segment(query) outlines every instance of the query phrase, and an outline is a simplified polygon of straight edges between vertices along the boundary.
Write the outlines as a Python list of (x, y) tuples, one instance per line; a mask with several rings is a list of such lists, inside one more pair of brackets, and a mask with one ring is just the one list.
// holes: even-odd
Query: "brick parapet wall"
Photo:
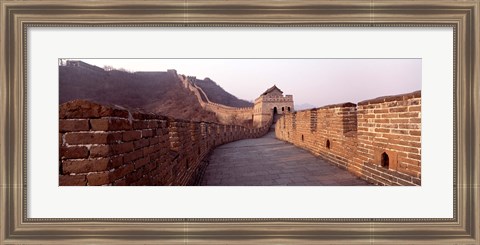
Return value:
[(221, 144), (241, 139), (259, 137), (268, 132), (268, 127), (253, 129), (243, 127), (205, 122), (192, 122), (174, 119), (158, 115), (138, 112), (130, 112), (122, 108), (101, 105), (86, 101), (78, 100), (65, 103), (60, 106), (59, 125), (60, 157), (59, 161), (60, 185), (191, 185), (200, 177), (204, 164), (203, 160), (212, 149)]
[[(276, 134), (277, 138), (287, 141), (310, 151), (314, 154), (327, 159), (341, 167), (347, 169), (358, 176), (378, 185), (421, 185), (421, 91), (407, 94), (385, 97), (361, 102), (357, 105), (350, 103), (334, 105), (287, 114), (278, 120), (276, 126)], [(382, 160), (386, 161), (384, 156), (388, 156), (388, 166), (382, 166)]]

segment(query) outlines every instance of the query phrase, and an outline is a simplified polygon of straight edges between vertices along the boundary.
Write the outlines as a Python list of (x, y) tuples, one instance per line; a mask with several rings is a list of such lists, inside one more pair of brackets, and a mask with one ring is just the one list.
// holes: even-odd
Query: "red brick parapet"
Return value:
[(305, 110), (285, 115), (277, 121), (275, 133), (278, 138), (308, 150), (314, 154), (325, 158), (343, 168), (347, 169), (358, 176), (378, 185), (421, 185), (421, 91), (411, 93), (377, 98), (360, 102), (357, 106), (351, 103), (338, 104), (309, 110)]
[(253, 129), (238, 126), (224, 125), (208, 122), (193, 122), (175, 119), (159, 115), (140, 112), (132, 112), (120, 107), (102, 105), (82, 100), (75, 100), (60, 105), (59, 120), (59, 133), (60, 157), (59, 161), (60, 181), (60, 186), (71, 185), (191, 185), (199, 178), (204, 167), (203, 160), (212, 149), (221, 144), (241, 139), (259, 137), (268, 132), (269, 125), (261, 128)]

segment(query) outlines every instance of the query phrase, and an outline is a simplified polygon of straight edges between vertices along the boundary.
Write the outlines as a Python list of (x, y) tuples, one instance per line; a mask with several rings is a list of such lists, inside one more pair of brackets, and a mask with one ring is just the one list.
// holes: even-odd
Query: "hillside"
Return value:
[(140, 109), (147, 112), (152, 112), (181, 119), (217, 122), (215, 115), (211, 112), (206, 111), (202, 108), (193, 94), (181, 85), (174, 73), (166, 72), (140, 72), (132, 73), (117, 70), (105, 71), (94, 66), (75, 67), (65, 66), (59, 66), (59, 104), (75, 99), (85, 99), (104, 104), (114, 104), (129, 108), (133, 108)]
[(212, 80), (208, 78), (201, 80), (196, 78), (193, 82), (204, 91), (207, 95), (210, 101), (216, 103), (225, 105), (233, 107), (251, 107), (254, 105), (247, 101), (239, 99), (227, 92), (221, 87)]

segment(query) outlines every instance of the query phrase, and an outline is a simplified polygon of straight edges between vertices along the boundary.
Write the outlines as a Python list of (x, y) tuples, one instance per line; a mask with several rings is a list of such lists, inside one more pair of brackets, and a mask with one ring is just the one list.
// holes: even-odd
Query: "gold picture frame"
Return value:
[[(479, 111), (480, 33), (480, 4), (479, 0), (411, 1), (404, 0), (386, 1), (269, 1), (265, 0), (247, 1), (148, 1), (86, 1), (34, 0), (26, 1), (0, 0), (0, 51), (1, 99), (0, 134), (0, 244), (74, 244), (94, 243), (155, 244), (159, 243), (176, 244), (250, 244), (265, 243), (298, 244), (326, 243), (355, 244), (360, 243), (383, 244), (387, 243), (480, 244), (480, 193), (479, 188), (480, 170), (480, 115)], [(450, 219), (113, 219), (43, 219), (27, 217), (26, 142), (26, 95), (27, 91), (26, 50), (27, 28), (40, 26), (138, 27), (145, 26), (203, 27), (216, 26), (226, 27), (247, 26), (273, 27), (278, 26), (382, 27), (429, 26), (445, 26), (454, 28), (454, 99), (454, 139), (455, 170), (454, 175), (454, 217)]]

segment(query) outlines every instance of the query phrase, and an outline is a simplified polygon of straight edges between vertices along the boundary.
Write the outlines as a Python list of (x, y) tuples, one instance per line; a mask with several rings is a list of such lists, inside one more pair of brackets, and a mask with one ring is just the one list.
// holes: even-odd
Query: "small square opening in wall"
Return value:
[(389, 157), (387, 153), (385, 152), (384, 151), (381, 155), (381, 166), (388, 169), (389, 167)]
[(394, 151), (383, 149), (376, 149), (374, 155), (374, 163), (383, 168), (393, 170), (397, 170), (398, 154), (396, 151)]

